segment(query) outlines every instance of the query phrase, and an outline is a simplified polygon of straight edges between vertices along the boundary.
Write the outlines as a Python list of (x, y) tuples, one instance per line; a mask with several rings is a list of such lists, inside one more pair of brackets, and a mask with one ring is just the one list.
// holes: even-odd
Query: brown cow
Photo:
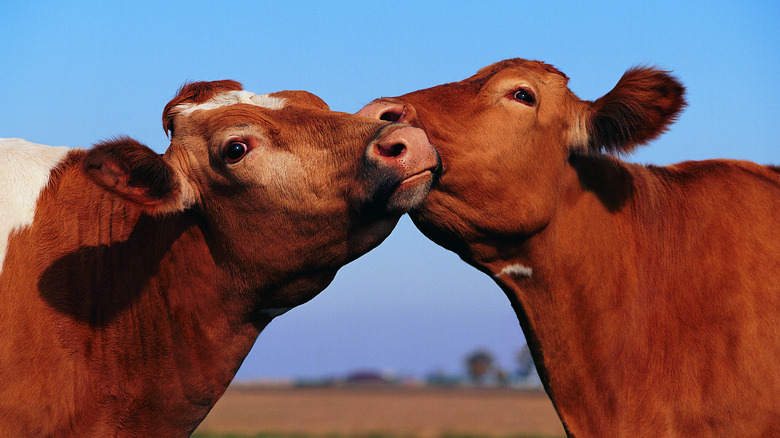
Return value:
[(649, 68), (629, 69), (611, 92), (593, 102), (580, 100), (567, 87), (567, 77), (549, 65), (515, 58), (486, 67), (468, 79), (370, 103), (359, 114), (421, 126), (441, 155), (444, 173), (422, 207), (411, 213), (417, 227), (433, 241), (459, 254), (466, 262), (491, 275), (512, 301), (547, 391), (569, 435), (598, 437), (673, 436), (780, 436), (780, 178), (771, 168), (744, 161), (714, 160), (660, 167), (629, 164), (607, 154), (624, 154), (662, 134), (684, 106), (684, 87), (668, 73)]
[(172, 141), (164, 157), (128, 138), (118, 138), (87, 150), (47, 147), (19, 140), (0, 142), (0, 263), (0, 430), (3, 436), (123, 436), (172, 437), (190, 434), (221, 396), (262, 329), (277, 315), (312, 298), (329, 284), (339, 268), (382, 242), (404, 212), (423, 200), (439, 161), (421, 129), (330, 111), (318, 97), (301, 91), (254, 95), (232, 81), (187, 84), (166, 108), (163, 119)]

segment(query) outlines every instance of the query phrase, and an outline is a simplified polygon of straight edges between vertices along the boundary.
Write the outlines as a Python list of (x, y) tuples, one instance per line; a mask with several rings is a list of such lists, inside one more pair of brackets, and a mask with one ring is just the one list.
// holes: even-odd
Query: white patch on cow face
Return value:
[(533, 272), (532, 268), (524, 266), (520, 264), (511, 264), (503, 268), (495, 277), (500, 278), (506, 276), (518, 277), (525, 278), (530, 278)]
[(248, 91), (242, 90), (240, 91), (231, 91), (222, 93), (203, 103), (199, 104), (190, 103), (178, 105), (177, 108), (181, 114), (186, 115), (198, 110), (209, 110), (231, 105), (243, 103), (257, 106), (273, 110), (278, 110), (284, 108), (287, 99), (274, 97), (267, 94), (258, 95)]
[(568, 133), (569, 137), (568, 139), (570, 147), (574, 150), (583, 152), (587, 151), (589, 140), (586, 123), (584, 119), (585, 115), (581, 114), (576, 114), (574, 118), (574, 124), (569, 129)]
[(0, 191), (0, 272), (2, 268), (10, 234), (32, 224), (39, 194), (49, 181), (51, 171), (65, 156), (72, 149), (65, 147), (54, 147), (37, 144), (20, 139), (0, 139)]

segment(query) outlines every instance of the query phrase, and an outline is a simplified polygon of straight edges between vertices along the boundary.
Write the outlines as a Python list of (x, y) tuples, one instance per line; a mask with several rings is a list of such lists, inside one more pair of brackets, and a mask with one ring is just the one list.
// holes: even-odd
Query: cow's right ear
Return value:
[(120, 137), (115, 139), (100, 143), (86, 153), (83, 162), (83, 168), (86, 174), (100, 186), (138, 205), (148, 214), (161, 214), (184, 210), (196, 202), (195, 193), (181, 170), (177, 168), (146, 146), (129, 137)]

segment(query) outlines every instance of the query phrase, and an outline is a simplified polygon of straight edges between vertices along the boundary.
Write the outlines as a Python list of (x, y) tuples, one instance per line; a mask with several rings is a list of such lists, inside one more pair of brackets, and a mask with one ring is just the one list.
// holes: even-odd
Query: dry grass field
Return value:
[(566, 435), (550, 402), (544, 392), (491, 388), (370, 387), (295, 387), (291, 388), (255, 387), (230, 387), (193, 436), (202, 437), (240, 436), (325, 437), (487, 437), (560, 437)]

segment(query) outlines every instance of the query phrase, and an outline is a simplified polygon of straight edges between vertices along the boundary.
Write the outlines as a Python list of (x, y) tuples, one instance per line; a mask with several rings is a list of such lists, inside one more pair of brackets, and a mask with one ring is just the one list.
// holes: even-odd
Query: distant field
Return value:
[(469, 388), (379, 387), (305, 388), (252, 388), (230, 387), (193, 436), (201, 438), (250, 437), (269, 438), (273, 437), (300, 438), (317, 437), (340, 438), (375, 438), (386, 437), (403, 438), (564, 437), (565, 433), (549, 400), (543, 392), (502, 389)]

